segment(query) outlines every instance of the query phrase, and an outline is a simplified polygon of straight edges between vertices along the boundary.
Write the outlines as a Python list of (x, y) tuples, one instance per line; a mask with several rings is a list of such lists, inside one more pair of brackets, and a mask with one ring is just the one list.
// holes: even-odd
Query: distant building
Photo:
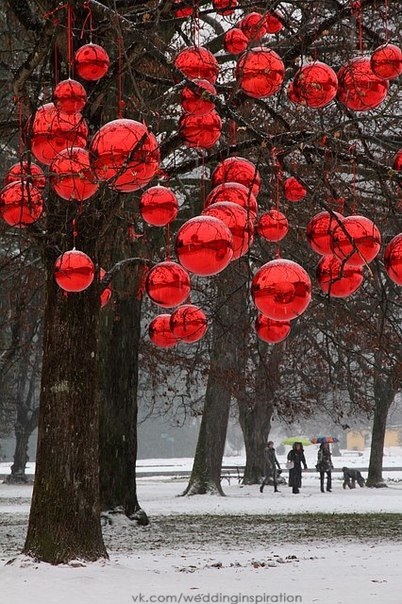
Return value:
[[(346, 433), (346, 450), (364, 451), (364, 449), (370, 446), (371, 436), (371, 431), (368, 429), (363, 429), (359, 430), (351, 430)], [(384, 447), (402, 446), (402, 426), (398, 426), (396, 427), (391, 427), (386, 429), (385, 436)]]

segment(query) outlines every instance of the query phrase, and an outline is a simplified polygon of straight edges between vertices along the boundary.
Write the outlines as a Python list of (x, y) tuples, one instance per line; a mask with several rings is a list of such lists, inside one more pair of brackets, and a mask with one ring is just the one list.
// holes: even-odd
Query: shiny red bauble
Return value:
[(15, 181), (5, 186), (0, 192), (0, 215), (3, 220), (11, 226), (19, 227), (23, 227), (31, 224), (38, 220), (42, 213), (43, 205), (43, 199), (42, 192), (32, 184), (24, 181)]
[(200, 340), (204, 335), (207, 329), (207, 319), (205, 314), (199, 307), (189, 304), (181, 306), (172, 313), (170, 320), (170, 327), (172, 332), (177, 339), (183, 342), (190, 343), (194, 343)]
[(52, 187), (58, 196), (68, 201), (72, 200), (82, 202), (90, 198), (97, 192), (99, 185), (95, 182), (95, 178), (91, 168), (89, 153), (86, 149), (76, 147), (72, 147), (64, 150), (56, 156), (50, 167), (51, 177), (50, 181)]
[(206, 80), (195, 79), (194, 82), (199, 87), (199, 91), (193, 89), (188, 87), (184, 87), (181, 92), (181, 103), (184, 111), (189, 114), (199, 116), (205, 115), (212, 111), (215, 107), (214, 102), (210, 100), (202, 94), (204, 90), (213, 95), (216, 95), (216, 89), (211, 83)]
[(164, 226), (172, 222), (176, 217), (178, 213), (178, 200), (172, 189), (158, 185), (149, 189), (142, 194), (139, 205), (139, 211), (143, 219), (149, 224), (153, 226)]
[(387, 95), (389, 84), (387, 80), (380, 78), (372, 71), (369, 58), (363, 57), (356, 57), (350, 61), (339, 70), (338, 75), (338, 88), (337, 99), (349, 109), (356, 111), (367, 111), (375, 108), (383, 102)]
[(277, 33), (283, 29), (283, 26), (280, 13), (275, 11), (276, 12), (266, 14), (265, 19), (265, 26), (267, 34), (273, 34)]
[(190, 278), (186, 270), (176, 262), (168, 261), (157, 263), (149, 272), (146, 279), (145, 289), (148, 295), (155, 304), (165, 308), (175, 307), (184, 302), (189, 296), (191, 287)]
[(402, 50), (398, 46), (391, 44), (384, 44), (376, 49), (371, 56), (371, 68), (375, 75), (384, 79), (393, 79), (399, 77), (402, 73)]
[(87, 100), (87, 94), (85, 88), (77, 81), (70, 79), (59, 82), (54, 89), (53, 96), (54, 104), (58, 111), (59, 111), (69, 114), (81, 112), (85, 105)]
[(259, 235), (268, 241), (275, 242), (281, 241), (287, 234), (289, 229), (288, 221), (285, 215), (281, 212), (275, 209), (271, 209), (260, 217), (256, 228)]
[(64, 291), (77, 293), (87, 289), (91, 284), (94, 278), (95, 272), (95, 267), (90, 257), (81, 251), (74, 249), (61, 255), (56, 261), (54, 269), (54, 276), (57, 283)]
[(345, 260), (348, 265), (355, 266), (361, 266), (372, 261), (378, 255), (381, 245), (381, 235), (378, 228), (371, 220), (366, 217), (358, 215), (352, 215), (343, 219), (341, 224), (334, 229), (332, 240), (333, 253), (341, 260)]
[(249, 41), (241, 29), (236, 27), (229, 30), (225, 32), (223, 41), (224, 47), (227, 52), (231, 54), (236, 55), (240, 54), (245, 51), (248, 45)]
[(96, 133), (92, 141), (90, 149), (92, 158), (92, 167), (98, 179), (108, 181), (108, 185), (113, 189), (124, 192), (130, 192), (135, 191), (149, 183), (158, 169), (160, 157), (158, 144), (153, 134), (149, 133), (145, 125), (134, 120), (121, 118), (107, 123)]
[(238, 5), (238, 0), (213, 0), (212, 2), (214, 10), (219, 14), (227, 16), (233, 13), (236, 8)]
[(197, 4), (194, 0), (174, 0), (174, 5), (181, 5), (181, 8), (176, 9), (174, 12), (175, 18), (186, 18), (193, 15), (195, 11)]
[(291, 89), (291, 93), (288, 92), (289, 99), (312, 108), (321, 108), (329, 104), (335, 98), (338, 88), (338, 79), (334, 70), (326, 64), (316, 60), (314, 63), (302, 66), (296, 73)]
[(275, 51), (266, 48), (258, 47), (246, 51), (239, 59), (236, 68), (236, 78), (241, 89), (249, 96), (256, 98), (263, 98), (268, 97), (276, 93), (280, 88), (283, 82), (285, 73), (285, 67), (281, 59)]
[(255, 12), (251, 12), (242, 18), (238, 25), (248, 40), (260, 40), (266, 33), (265, 21), (265, 17), (261, 13)]
[(110, 61), (108, 54), (105, 49), (96, 44), (90, 43), (79, 48), (76, 52), (74, 58), (74, 65), (76, 73), (80, 78), (89, 81), (96, 81), (105, 76), (109, 69)]
[(291, 325), (290, 321), (279, 321), (271, 319), (260, 313), (259, 313), (256, 320), (255, 325), (257, 336), (263, 341), (271, 344), (278, 343), (287, 338), (291, 330)]
[(177, 339), (171, 331), (170, 322), (171, 314), (160, 314), (152, 320), (149, 326), (149, 336), (152, 343), (159, 347), (166, 348), (171, 348), (177, 343)]
[(189, 147), (208, 149), (214, 146), (221, 136), (222, 126), (222, 121), (218, 113), (214, 110), (207, 113), (209, 114), (198, 116), (196, 115), (186, 114), (181, 117), (179, 125), (179, 131), (181, 136)]
[(293, 261), (284, 259), (275, 259), (262, 266), (253, 277), (251, 291), (256, 306), (261, 313), (274, 320), (291, 320), (302, 314), (308, 306), (311, 300), (311, 279), (303, 267)]
[(260, 190), (261, 184), (261, 176), (256, 166), (250, 161), (244, 158), (236, 156), (229, 157), (219, 163), (211, 177), (213, 188), (222, 183), (231, 182), (239, 183), (250, 189), (255, 196), (257, 196)]
[(199, 216), (191, 219), (182, 225), (177, 234), (175, 244), (176, 254), (179, 261), (185, 268), (196, 275), (207, 276), (211, 276), (217, 274), (226, 268), (231, 260), (233, 255), (233, 241), (231, 233), (227, 226), (219, 219), (209, 216)]
[[(101, 308), (105, 307), (110, 301), (112, 296), (112, 290), (111, 286), (107, 286), (102, 292), (100, 296), (100, 298)], [(102, 281), (106, 274), (106, 271), (102, 268), (100, 268), (99, 275), (100, 281)]]
[(290, 177), (285, 180), (284, 185), (284, 195), (287, 200), (293, 202), (298, 202), (302, 201), (305, 197), (307, 193), (307, 189), (294, 177)]
[(233, 241), (233, 253), (232, 260), (237, 259), (247, 253), (253, 240), (254, 227), (253, 226), (253, 220), (244, 208), (237, 204), (229, 202), (219, 202), (208, 206), (202, 213), (204, 216), (212, 216), (221, 220), (229, 229), (232, 235)]
[(364, 279), (362, 268), (357, 266), (349, 266), (334, 256), (324, 256), (320, 261), (317, 267), (316, 273), (317, 281), (322, 291), (332, 297), (346, 297), (352, 295), (361, 285)]
[(393, 168), (397, 171), (402, 171), (402, 149), (400, 149), (395, 155), (393, 161)]
[(258, 211), (258, 206), (255, 197), (248, 188), (241, 184), (236, 182), (225, 182), (214, 187), (207, 197), (205, 203), (205, 208), (213, 204), (221, 202), (230, 202), (238, 205), (244, 208), (251, 218), (255, 218)]
[(206, 48), (193, 46), (182, 50), (177, 56), (174, 63), (176, 68), (181, 71), (184, 75), (190, 79), (203, 79), (208, 81), (213, 84), (216, 80), (219, 72), (219, 65), (214, 55)]
[(386, 247), (384, 255), (384, 263), (385, 269), (390, 279), (398, 285), (402, 286), (402, 233), (400, 233), (391, 240)]
[(69, 114), (60, 112), (57, 110), (53, 103), (47, 103), (39, 108), (29, 122), (28, 127), (28, 133), (31, 139), (31, 150), (34, 156), (43, 164), (50, 165), (56, 155), (65, 149), (73, 146), (82, 147), (86, 146), (88, 134), (88, 128), (86, 122), (80, 113)]
[(306, 229), (306, 234), (307, 240), (311, 248), (317, 253), (321, 255), (332, 255), (332, 235), (334, 230), (343, 220), (343, 216), (336, 212), (330, 213), (326, 211), (322, 211), (315, 215), (308, 223)]
[(37, 164), (24, 160), (12, 165), (8, 170), (5, 176), (5, 185), (9, 184), (13, 182), (20, 181), (27, 182), (35, 186), (36, 188), (41, 189), (45, 188), (46, 184), (46, 178), (44, 172)]

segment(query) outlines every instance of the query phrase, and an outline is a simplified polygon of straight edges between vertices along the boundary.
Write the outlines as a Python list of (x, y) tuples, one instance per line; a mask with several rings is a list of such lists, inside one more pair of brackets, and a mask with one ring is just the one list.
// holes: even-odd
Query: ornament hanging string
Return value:
[(68, 2), (67, 7), (67, 47), (68, 69), (68, 74), (70, 79), (72, 77), (73, 69), (73, 41), (72, 37), (73, 35), (72, 28), (72, 7)]
[(125, 103), (123, 99), (123, 65), (122, 58), (123, 54), (122, 47), (123, 41), (121, 35), (117, 36), (118, 60), (118, 107), (117, 111), (118, 119), (122, 119), (124, 111)]
[(359, 51), (361, 55), (363, 52), (363, 28), (362, 15), (363, 17), (362, 10), (362, 5), (360, 0), (352, 0), (352, 13), (357, 23), (357, 24)]
[(75, 250), (76, 244), (76, 239), (78, 236), (77, 222), (75, 218), (72, 221), (72, 227), (73, 243), (73, 247)]
[(170, 239), (170, 223), (167, 224), (166, 235), (166, 261), (170, 261), (170, 256), (171, 256), (170, 252), (171, 248)]
[(88, 22), (89, 25), (89, 40), (92, 45), (93, 24), (92, 13), (90, 6), (90, 2), (86, 0), (83, 4), (83, 9), (87, 10), (87, 14), (83, 23), (81, 30), (80, 39), (82, 39), (84, 35), (85, 29)]

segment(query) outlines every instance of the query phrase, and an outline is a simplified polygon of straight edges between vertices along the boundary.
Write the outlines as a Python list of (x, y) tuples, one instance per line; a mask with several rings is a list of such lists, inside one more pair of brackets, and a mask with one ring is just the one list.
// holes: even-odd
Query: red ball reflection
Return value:
[(97, 192), (99, 186), (94, 180), (94, 175), (91, 170), (89, 152), (85, 149), (74, 147), (64, 150), (56, 156), (51, 165), (50, 170), (52, 174), (51, 179), (51, 186), (60, 197), (68, 201), (73, 200), (81, 202), (88, 199)]
[(85, 88), (77, 81), (70, 79), (59, 82), (54, 89), (53, 94), (54, 104), (58, 111), (61, 111), (65, 113), (70, 114), (81, 112), (85, 105), (87, 100), (87, 94)]
[(214, 110), (206, 114), (201, 116), (186, 114), (181, 117), (179, 127), (181, 136), (189, 147), (202, 148), (206, 149), (214, 146), (221, 136), (222, 124), (221, 118), (217, 112)]
[(320, 261), (317, 267), (316, 274), (318, 283), (322, 291), (328, 294), (332, 297), (346, 297), (352, 295), (361, 285), (364, 279), (362, 267), (350, 266), (333, 256), (324, 256)]
[(230, 202), (238, 205), (244, 208), (251, 217), (255, 218), (258, 211), (258, 205), (254, 195), (250, 191), (249, 189), (237, 182), (226, 182), (216, 186), (208, 195), (205, 202), (205, 207), (208, 207), (213, 204), (221, 202)]
[(324, 63), (316, 61), (313, 63), (302, 66), (295, 75), (291, 91), (291, 98), (288, 91), (289, 98), (294, 101), (308, 106), (314, 108), (321, 108), (329, 104), (336, 97), (338, 86), (338, 79), (336, 74), (333, 69)]
[(231, 182), (239, 183), (252, 190), (252, 192), (256, 197), (260, 191), (261, 183), (261, 176), (256, 166), (250, 161), (241, 157), (234, 156), (227, 158), (218, 164), (211, 177), (213, 188), (222, 183)]
[(248, 95), (254, 98), (263, 98), (268, 97), (276, 93), (280, 88), (283, 82), (285, 73), (285, 67), (281, 59), (274, 50), (258, 47), (247, 51), (239, 58), (236, 69), (236, 79), (238, 80), (240, 88)]
[(96, 81), (102, 78), (108, 71), (110, 63), (110, 59), (106, 50), (97, 44), (89, 43), (79, 48), (76, 52), (74, 58), (75, 71), (80, 78), (90, 81)]
[(215, 11), (219, 14), (227, 16), (228, 15), (232, 14), (238, 5), (238, 0), (213, 0), (212, 4)]
[(237, 204), (228, 202), (219, 202), (209, 206), (201, 213), (206, 216), (212, 216), (221, 220), (229, 229), (232, 235), (233, 241), (233, 255), (232, 260), (237, 259), (247, 253), (253, 240), (254, 227), (251, 219), (246, 210)]
[(357, 266), (361, 266), (372, 261), (376, 257), (379, 252), (381, 244), (381, 235), (376, 225), (369, 219), (363, 216), (353, 215), (343, 219), (342, 224), (335, 227), (333, 234), (332, 241), (333, 253), (341, 260), (345, 260), (348, 265)]
[(170, 322), (171, 314), (160, 314), (152, 320), (149, 326), (149, 336), (152, 343), (159, 347), (166, 348), (171, 348), (177, 343), (177, 339), (172, 332), (170, 326)]
[(181, 103), (184, 111), (190, 114), (198, 116), (203, 116), (214, 110), (214, 102), (203, 96), (203, 90), (204, 90), (216, 96), (216, 89), (211, 83), (206, 80), (201, 80), (197, 79), (193, 82), (198, 85), (200, 89), (200, 92), (194, 90), (188, 87), (183, 87), (181, 94)]
[(214, 55), (207, 48), (192, 46), (181, 51), (177, 56), (174, 63), (176, 68), (180, 70), (184, 75), (191, 79), (203, 79), (208, 81), (213, 84), (216, 80), (219, 72), (219, 65)]
[(236, 27), (229, 30), (225, 33), (224, 38), (224, 47), (227, 52), (234, 55), (237, 55), (245, 51), (248, 45), (249, 40), (242, 31), (241, 29)]
[(95, 268), (93, 263), (89, 256), (78, 250), (74, 249), (61, 255), (56, 261), (54, 271), (54, 276), (57, 283), (64, 291), (77, 293), (87, 289), (91, 284), (94, 278)]
[(36, 188), (41, 189), (45, 188), (46, 184), (46, 178), (42, 169), (37, 164), (24, 160), (12, 165), (7, 172), (5, 176), (5, 185), (18, 181), (21, 181), (33, 184)]
[(181, 341), (188, 343), (193, 343), (199, 341), (204, 335), (207, 329), (207, 319), (205, 314), (199, 307), (189, 304), (181, 306), (172, 313), (170, 320), (170, 325), (172, 333)]
[(326, 211), (322, 211), (314, 216), (307, 225), (306, 232), (307, 241), (312, 249), (317, 253), (323, 255), (332, 255), (332, 235), (334, 230), (343, 219), (342, 215), (336, 212), (330, 213)]
[(371, 56), (371, 69), (378, 77), (386, 79), (393, 79), (399, 77), (402, 73), (402, 49), (392, 44), (384, 44), (376, 49)]
[(148, 224), (155, 226), (164, 226), (172, 222), (176, 217), (178, 213), (178, 201), (175, 195), (171, 189), (158, 185), (149, 189), (142, 194), (139, 205), (139, 210), (142, 217)]
[(291, 330), (291, 325), (290, 321), (279, 321), (271, 319), (260, 313), (259, 313), (256, 320), (255, 325), (257, 336), (263, 341), (271, 344), (278, 343), (287, 338)]
[(385, 269), (390, 279), (398, 285), (402, 286), (402, 233), (400, 233), (391, 240), (386, 247), (384, 255), (384, 263)]
[(155, 304), (165, 308), (175, 307), (182, 303), (188, 298), (190, 291), (190, 278), (186, 270), (176, 262), (168, 261), (157, 263), (150, 271), (147, 276), (145, 288), (148, 295)]
[(287, 235), (289, 227), (287, 218), (282, 212), (272, 209), (260, 217), (257, 226), (257, 231), (259, 235), (269, 241), (274, 242), (280, 241)]
[(18, 227), (23, 227), (31, 224), (38, 220), (42, 213), (43, 205), (43, 197), (41, 191), (33, 185), (27, 182), (21, 181), (15, 181), (5, 186), (0, 192), (0, 214), (2, 219), (11, 226)]
[(371, 70), (370, 59), (365, 57), (356, 57), (350, 61), (339, 70), (338, 75), (338, 92), (337, 97), (346, 107), (355, 111), (367, 111), (373, 109), (382, 103), (386, 97), (388, 91), (389, 85), (388, 81), (380, 78)]
[(260, 40), (266, 33), (265, 21), (265, 17), (261, 13), (255, 12), (251, 12), (243, 17), (238, 24), (244, 34), (248, 40)]
[(393, 162), (393, 168), (398, 171), (402, 171), (402, 149), (401, 149), (395, 154)]
[(274, 11), (274, 12), (266, 14), (265, 19), (265, 26), (267, 34), (273, 34), (277, 33), (282, 30), (283, 26), (281, 19), (282, 15), (278, 11)]
[(295, 177), (290, 177), (285, 180), (284, 185), (284, 195), (287, 200), (293, 202), (299, 202), (303, 200), (307, 194), (307, 190)]

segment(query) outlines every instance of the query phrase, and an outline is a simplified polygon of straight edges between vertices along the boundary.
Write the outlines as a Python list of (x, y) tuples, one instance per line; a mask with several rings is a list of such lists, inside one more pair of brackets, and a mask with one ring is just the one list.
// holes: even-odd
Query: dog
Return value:
[(365, 481), (360, 472), (360, 471), (352, 469), (345, 467), (342, 468), (344, 481), (343, 482), (343, 489), (346, 489), (347, 485), (350, 489), (354, 489), (356, 486), (356, 481), (360, 487), (365, 487)]

